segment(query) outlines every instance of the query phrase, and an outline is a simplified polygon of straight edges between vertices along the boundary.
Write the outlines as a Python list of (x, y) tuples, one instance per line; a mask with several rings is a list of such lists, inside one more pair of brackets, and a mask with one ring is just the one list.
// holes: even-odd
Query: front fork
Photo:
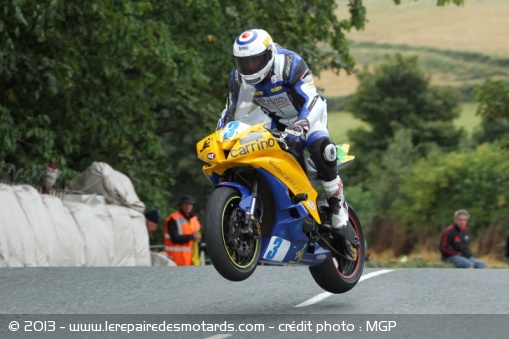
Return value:
[(246, 235), (252, 236), (256, 239), (261, 238), (261, 228), (259, 220), (255, 217), (255, 212), (257, 200), (258, 183), (259, 173), (255, 177), (252, 187), (251, 193), (252, 197), (251, 205), (249, 207), (248, 211), (245, 213), (244, 226), (241, 232)]

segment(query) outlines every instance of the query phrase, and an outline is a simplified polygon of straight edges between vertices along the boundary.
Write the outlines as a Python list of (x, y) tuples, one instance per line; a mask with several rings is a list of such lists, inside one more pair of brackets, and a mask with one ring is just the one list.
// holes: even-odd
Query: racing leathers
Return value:
[[(336, 171), (337, 158), (335, 145), (330, 142), (327, 126), (327, 112), (326, 101), (318, 93), (310, 71), (304, 60), (296, 53), (275, 44), (275, 58), (273, 68), (266, 78), (259, 83), (254, 85), (254, 101), (273, 120), (273, 127), (282, 131), (296, 123), (301, 125), (304, 120), (309, 127), (303, 137), (313, 160), (321, 177), (323, 186), (332, 211), (332, 227), (336, 229), (342, 229), (346, 226), (348, 218), (348, 210), (344, 199), (342, 182)], [(233, 118), (236, 108), (242, 79), (237, 70), (233, 70), (230, 75), (229, 84), (229, 95), (226, 107), (218, 123), (218, 129), (222, 127)]]

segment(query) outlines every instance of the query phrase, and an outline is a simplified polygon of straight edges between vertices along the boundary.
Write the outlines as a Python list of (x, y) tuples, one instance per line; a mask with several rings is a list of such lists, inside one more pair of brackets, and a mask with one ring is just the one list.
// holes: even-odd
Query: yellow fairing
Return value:
[(228, 169), (240, 166), (250, 166), (254, 168), (262, 168), (269, 172), (276, 177), (288, 187), (293, 194), (307, 194), (308, 200), (303, 202), (304, 206), (317, 222), (321, 223), (316, 204), (317, 192), (312, 186), (306, 174), (294, 157), (281, 149), (278, 143), (268, 131), (260, 124), (249, 128), (234, 139), (228, 139), (221, 141), (221, 131), (218, 131), (206, 137), (197, 143), (197, 152), (199, 159), (208, 163), (203, 168), (204, 173), (209, 177), (214, 173), (221, 175)]

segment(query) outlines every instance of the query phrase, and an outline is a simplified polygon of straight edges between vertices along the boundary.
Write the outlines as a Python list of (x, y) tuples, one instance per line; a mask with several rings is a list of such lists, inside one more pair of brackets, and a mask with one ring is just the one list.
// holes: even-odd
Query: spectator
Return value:
[(193, 264), (193, 248), (194, 243), (200, 244), (201, 234), (200, 232), (201, 226), (196, 215), (192, 214), (195, 202), (192, 196), (188, 195), (184, 195), (180, 200), (178, 206), (178, 211), (168, 216), (165, 221), (164, 232), (165, 251), (172, 260), (179, 266), (189, 266)]
[(155, 249), (159, 247), (156, 243), (155, 245), (155, 237), (154, 233), (157, 229), (159, 225), (160, 219), (160, 214), (158, 210), (151, 210), (145, 213), (146, 222), (146, 226), (149, 233), (149, 240), (151, 249)]
[(145, 213), (147, 230), (150, 232), (153, 232), (157, 230), (160, 220), (160, 215), (158, 210), (152, 210)]
[(442, 255), (442, 260), (445, 262), (454, 264), (458, 268), (485, 268), (487, 265), (480, 260), (473, 257), (471, 251), (468, 246), (468, 238), (467, 225), (469, 218), (469, 212), (463, 209), (455, 212), (454, 215), (454, 224), (447, 227), (443, 232), (440, 243), (440, 251)]
[(47, 167), (46, 174), (44, 184), (44, 186), (42, 190), (42, 194), (51, 194), (53, 186), (55, 185), (56, 181), (59, 176), (61, 172), (57, 167), (55, 164), (49, 163), (48, 162)]

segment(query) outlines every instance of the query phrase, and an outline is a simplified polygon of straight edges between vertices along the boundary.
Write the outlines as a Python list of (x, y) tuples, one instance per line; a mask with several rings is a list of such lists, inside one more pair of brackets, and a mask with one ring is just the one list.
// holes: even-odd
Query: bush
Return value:
[(410, 229), (426, 234), (434, 234), (441, 231), (444, 226), (452, 222), (454, 211), (464, 207), (471, 213), (470, 224), (475, 225), (474, 233), (483, 230), (492, 222), (500, 219), (509, 215), (509, 193), (507, 189), (509, 181), (509, 163), (507, 155), (495, 144), (484, 144), (473, 150), (469, 149), (458, 152), (445, 154), (440, 151), (431, 152), (428, 157), (417, 162), (406, 176), (400, 189), (402, 196), (395, 201), (391, 210), (392, 214), (410, 225)]
[(358, 162), (361, 166), (360, 170), (356, 172), (358, 182), (366, 180), (368, 176), (367, 170), (368, 164), (378, 163), (383, 157), (382, 152), (386, 150), (398, 131), (402, 129), (410, 130), (411, 136), (411, 141), (414, 146), (419, 146), (416, 150), (420, 156), (424, 156), (432, 145), (437, 145), (443, 149), (452, 150), (456, 149), (462, 136), (462, 131), (454, 127), (453, 120), (459, 116), (459, 106), (461, 95), (453, 89), (431, 85), (429, 78), (419, 67), (417, 57), (405, 57), (398, 54), (392, 56), (386, 56), (386, 60), (375, 68), (374, 73), (366, 71), (358, 73), (360, 83), (357, 91), (347, 103), (347, 110), (351, 112), (354, 117), (365, 122), (371, 127), (370, 131), (356, 129), (347, 132), (352, 145), (364, 155)]

